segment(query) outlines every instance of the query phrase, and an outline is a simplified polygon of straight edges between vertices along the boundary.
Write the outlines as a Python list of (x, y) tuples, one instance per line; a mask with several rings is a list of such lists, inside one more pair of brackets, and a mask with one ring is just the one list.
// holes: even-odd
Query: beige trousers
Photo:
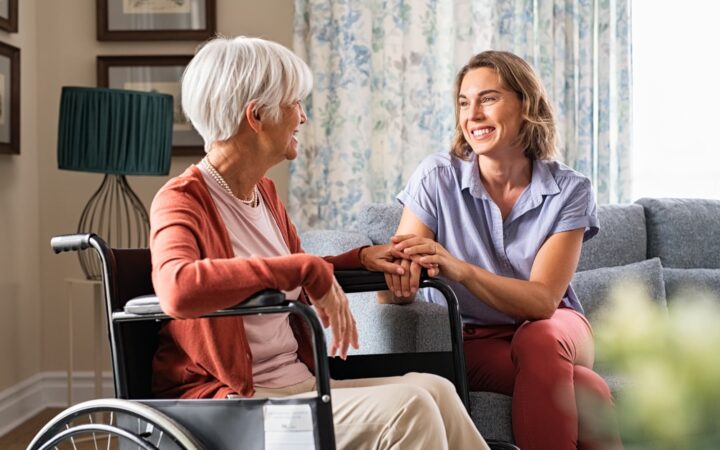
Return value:
[[(489, 449), (474, 425), (457, 394), (452, 383), (442, 377), (421, 373), (410, 373), (400, 377), (371, 378), (351, 380), (331, 380), (331, 386), (336, 445), (338, 449), (355, 450), (371, 449), (416, 450), (456, 450)], [(310, 378), (304, 382), (283, 388), (272, 389), (256, 387), (255, 397), (312, 396), (315, 389), (315, 378)]]

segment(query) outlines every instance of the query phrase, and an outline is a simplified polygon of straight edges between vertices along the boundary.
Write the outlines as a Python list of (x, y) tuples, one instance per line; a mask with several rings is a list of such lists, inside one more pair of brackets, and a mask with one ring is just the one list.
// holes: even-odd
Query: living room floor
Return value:
[(53, 417), (59, 413), (62, 409), (58, 408), (48, 408), (40, 412), (3, 436), (0, 436), (0, 449), (7, 450), (25, 450), (32, 439), (39, 430)]

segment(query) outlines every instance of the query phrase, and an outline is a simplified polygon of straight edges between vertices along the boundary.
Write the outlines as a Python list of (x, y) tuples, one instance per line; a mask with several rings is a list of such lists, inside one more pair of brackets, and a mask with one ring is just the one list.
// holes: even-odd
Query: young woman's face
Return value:
[(519, 132), (523, 122), (522, 113), (522, 104), (516, 93), (505, 88), (502, 84), (495, 70), (491, 68), (482, 67), (468, 71), (461, 82), (458, 98), (458, 120), (464, 136), (474, 153), (478, 155), (497, 156), (509, 152), (524, 152), (518, 141)]

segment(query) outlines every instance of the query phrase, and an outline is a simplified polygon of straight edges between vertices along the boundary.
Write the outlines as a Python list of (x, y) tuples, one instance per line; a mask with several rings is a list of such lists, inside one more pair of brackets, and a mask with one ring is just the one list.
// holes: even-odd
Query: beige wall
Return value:
[[(37, 0), (21, 0), (21, 35), (9, 37), (23, 50), (23, 111), (22, 154), (18, 157), (0, 156), (0, 244), (3, 248), (0, 263), (0, 344), (2, 351), (0, 370), (0, 390), (16, 383), (39, 371), (64, 370), (67, 362), (67, 312), (65, 279), (82, 277), (75, 254), (53, 255), (49, 248), (50, 236), (74, 231), (83, 205), (102, 179), (100, 175), (57, 170), (55, 154), (59, 100), (62, 85), (95, 85), (95, 56), (100, 55), (191, 54), (198, 42), (129, 42), (101, 43), (95, 39), (95, 2), (91, 0), (42, 1), (42, 8), (34, 9)], [(218, 32), (224, 35), (252, 35), (274, 40), (290, 47), (292, 43), (292, 0), (217, 0)], [(164, 177), (130, 177), (129, 182), (148, 207), (154, 193), (168, 178)], [(89, 301), (77, 301), (76, 316), (82, 323), (74, 332), (77, 337), (89, 337)], [(283, 198), (287, 197), (287, 164), (276, 168), (269, 174), (275, 181)], [(173, 158), (171, 177), (198, 158)], [(78, 370), (89, 370), (90, 358), (78, 358)], [(90, 348), (81, 344), (75, 349), (81, 351)]]
[(38, 241), (40, 221), (39, 206), (39, 185), (38, 168), (41, 151), (37, 140), (38, 126), (36, 119), (38, 103), (37, 92), (37, 57), (38, 41), (36, 33), (36, 0), (23, 0), (19, 17), (19, 33), (0, 32), (0, 40), (21, 49), (21, 131), (20, 135), (21, 155), (0, 154), (0, 390), (30, 376), (39, 370), (41, 357), (40, 289), (40, 245)]

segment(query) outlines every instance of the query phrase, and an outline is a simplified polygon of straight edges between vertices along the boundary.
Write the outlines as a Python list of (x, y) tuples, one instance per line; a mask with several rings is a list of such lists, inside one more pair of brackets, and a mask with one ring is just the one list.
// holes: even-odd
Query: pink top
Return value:
[[(312, 376), (306, 365), (297, 358), (298, 344), (290, 326), (288, 314), (243, 316), (246, 337), (252, 353), (252, 374), (255, 386), (269, 388), (278, 388), (300, 383)], [(271, 213), (260, 196), (259, 207), (253, 208), (240, 202), (225, 191), (214, 179), (203, 164), (198, 165), (214, 202), (226, 226), (235, 256), (244, 258), (257, 257), (269, 257), (287, 255), (291, 253)], [(300, 292), (300, 287), (285, 293), (288, 299), (296, 300)]]

